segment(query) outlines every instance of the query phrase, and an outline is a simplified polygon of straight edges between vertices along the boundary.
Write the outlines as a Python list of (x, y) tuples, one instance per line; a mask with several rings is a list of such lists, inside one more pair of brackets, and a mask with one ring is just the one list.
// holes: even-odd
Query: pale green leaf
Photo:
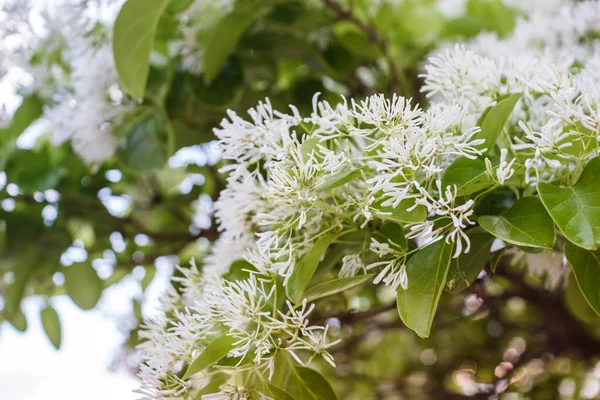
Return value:
[(357, 169), (343, 170), (335, 174), (330, 177), (322, 184), (316, 189), (319, 191), (324, 191), (338, 187), (352, 181), (357, 178), (361, 176), (362, 171), (367, 167), (364, 166)]
[(318, 284), (307, 289), (303, 297), (309, 301), (313, 301), (325, 297), (351, 289), (371, 280), (374, 274), (367, 274), (358, 276), (339, 278)]
[(406, 210), (413, 207), (415, 203), (414, 199), (405, 199), (400, 202), (397, 207), (385, 207), (380, 204), (376, 204), (372, 206), (374, 213), (379, 219), (386, 220), (398, 223), (415, 223), (424, 221), (427, 216), (427, 212), (425, 206), (419, 205), (409, 211)]
[(61, 344), (61, 327), (60, 320), (56, 311), (53, 307), (48, 306), (41, 310), (41, 315), (42, 325), (45, 332), (52, 344), (56, 349), (59, 349)]
[(90, 263), (76, 263), (69, 267), (62, 270), (65, 278), (65, 288), (67, 293), (76, 305), (85, 310), (91, 309), (96, 305), (100, 298), (102, 293), (102, 282), (95, 270)]
[(139, 99), (143, 98), (150, 67), (149, 63), (159, 20), (170, 0), (128, 0), (121, 9), (114, 24), (113, 39), (113, 52), (116, 68), (122, 85), (132, 97)]
[(238, 339), (223, 334), (211, 342), (189, 366), (183, 378), (184, 379), (188, 379), (193, 375), (211, 366), (227, 355), (232, 348), (234, 344)]

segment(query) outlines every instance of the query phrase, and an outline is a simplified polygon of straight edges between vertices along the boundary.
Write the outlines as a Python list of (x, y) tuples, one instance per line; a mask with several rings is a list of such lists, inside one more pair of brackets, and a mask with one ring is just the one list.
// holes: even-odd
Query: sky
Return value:
[(56, 352), (44, 334), (39, 316), (39, 311), (42, 305), (38, 298), (29, 298), (23, 304), (29, 327), (25, 333), (20, 333), (7, 323), (0, 325), (0, 388), (3, 399), (18, 400), (105, 400), (133, 400), (139, 398), (133, 391), (138, 385), (136, 378), (124, 371), (116, 372), (109, 371), (109, 367), (121, 345), (124, 337), (118, 330), (114, 319), (97, 310), (89, 311), (82, 311), (66, 296), (53, 297), (52, 305), (57, 309), (62, 322), (63, 342), (60, 350)]

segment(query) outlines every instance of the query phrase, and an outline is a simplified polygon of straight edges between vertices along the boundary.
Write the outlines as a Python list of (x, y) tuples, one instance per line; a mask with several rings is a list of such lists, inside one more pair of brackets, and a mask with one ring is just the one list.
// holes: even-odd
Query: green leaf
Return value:
[(313, 137), (315, 138), (309, 138), (303, 141), (301, 145), (300, 150), (303, 160), (307, 161), (312, 153), (314, 151), (317, 149), (317, 145), (320, 143), (321, 139), (317, 137)]
[(337, 173), (328, 178), (328, 179), (316, 189), (319, 191), (324, 191), (338, 187), (352, 181), (360, 176), (362, 172), (366, 167), (364, 166), (359, 168), (351, 170), (344, 170)]
[(170, 0), (128, 0), (121, 9), (115, 21), (113, 35), (113, 53), (117, 72), (123, 86), (132, 97), (139, 99), (143, 98), (150, 67), (149, 61), (159, 20)]
[(573, 270), (578, 287), (588, 303), (597, 314), (600, 315), (600, 253), (597, 251), (591, 251), (583, 249), (567, 241), (564, 248), (565, 255)]
[(267, 386), (269, 390), (273, 396), (274, 400), (294, 400), (294, 397), (290, 394), (284, 390), (268, 382), (267, 381)]
[(487, 215), (500, 215), (505, 213), (516, 203), (517, 199), (516, 193), (508, 187), (501, 187), (483, 195), (476, 203), (474, 208), (475, 212), (478, 216)]
[(21, 332), (25, 332), (27, 328), (27, 321), (26, 317), (23, 312), (19, 309), (18, 309), (8, 321), (14, 328)]
[(85, 310), (92, 309), (97, 303), (101, 296), (103, 287), (102, 282), (95, 270), (90, 263), (78, 263), (62, 270), (65, 278), (65, 288), (67, 293), (76, 305)]
[(397, 306), (400, 317), (406, 326), (417, 333), (420, 337), (424, 338), (429, 336), (432, 324), (442, 292), (445, 286), (450, 264), (452, 247), (442, 239), (417, 251), (406, 263), (408, 282), (408, 286), (406, 290), (399, 288), (397, 292)]
[(202, 400), (203, 396), (210, 394), (219, 393), (219, 387), (224, 384), (228, 381), (230, 377), (227, 373), (222, 372), (218, 372), (211, 375), (210, 381), (207, 385), (203, 386), (201, 390), (196, 394), (195, 400)]
[(491, 186), (492, 182), (487, 175), (485, 163), (482, 159), (472, 159), (465, 157), (460, 157), (450, 164), (443, 174), (442, 179), (442, 187), (452, 186), (456, 185), (457, 189), (457, 195), (460, 196), (468, 195), (487, 188)]
[(470, 286), (485, 266), (488, 260), (491, 246), (495, 238), (483, 229), (477, 227), (466, 232), (470, 240), (471, 247), (469, 253), (462, 253), (459, 257), (451, 259), (450, 269), (448, 274), (446, 287), (452, 292), (458, 292)]
[(372, 279), (373, 274), (367, 274), (358, 276), (339, 278), (318, 284), (307, 289), (303, 297), (307, 299), (309, 302), (354, 288)]
[(383, 220), (386, 220), (398, 223), (412, 223), (421, 222), (425, 220), (427, 216), (426, 207), (419, 205), (411, 211), (407, 211), (407, 209), (415, 205), (414, 199), (405, 199), (400, 202), (396, 208), (380, 206), (382, 204), (377, 204), (373, 205), (374, 214), (379, 218)]
[(387, 221), (380, 228), (376, 233), (377, 239), (381, 242), (388, 242), (390, 241), (408, 251), (408, 243), (402, 226), (396, 223)]
[(249, 1), (236, 6), (233, 11), (218, 22), (206, 47), (204, 57), (204, 77), (207, 84), (210, 84), (217, 75), (225, 62), (234, 51), (242, 36), (246, 31), (255, 21), (269, 10), (273, 2), (267, 1), (260, 2), (256, 1)]
[(292, 366), (286, 389), (293, 399), (312, 400), (337, 400), (338, 398), (328, 381), (318, 372), (312, 369), (296, 365)]
[(526, 196), (518, 200), (507, 213), (500, 216), (493, 216), (489, 215), (480, 217), (478, 222), (482, 227), (493, 235), (509, 243), (521, 246), (552, 248), (555, 241), (555, 233), (554, 224), (540, 200), (536, 197), (532, 196)]
[(45, 332), (47, 336), (50, 340), (53, 346), (57, 349), (59, 349), (61, 344), (61, 327), (60, 320), (56, 311), (53, 307), (48, 306), (41, 310), (41, 315), (42, 325)]
[(490, 261), (490, 268), (493, 273), (497, 272), (496, 271), (497, 266), (499, 262), (507, 248), (507, 246), (505, 246), (494, 253)]
[(133, 123), (123, 134), (124, 138), (122, 145), (117, 151), (117, 157), (129, 168), (139, 171), (144, 171), (161, 168), (164, 166), (172, 152), (172, 131), (168, 121), (162, 114), (157, 112)]
[(238, 58), (229, 58), (218, 72), (218, 75), (208, 83), (203, 79), (190, 75), (188, 78), (191, 88), (194, 94), (199, 101), (214, 108), (225, 108), (238, 100), (242, 92), (244, 78), (242, 66)]
[(33, 273), (37, 267), (35, 255), (31, 256), (32, 253), (24, 258), (26, 259), (21, 259), (22, 263), (14, 269), (14, 281), (6, 287), (4, 296), (5, 304), (5, 312), (7, 319), (11, 319), (18, 312), (20, 312), (20, 305), (27, 285)]
[(502, 131), (515, 105), (522, 95), (521, 93), (515, 93), (497, 102), (497, 104), (486, 110), (482, 116), (483, 121), (480, 120), (478, 124), (481, 128), (481, 131), (476, 135), (475, 139), (483, 139), (486, 141), (477, 147), (481, 149), (487, 149), (487, 152), (491, 151)]
[(600, 184), (598, 180), (600, 173), (600, 157), (596, 157), (587, 164), (577, 182), (574, 186), (561, 188), (547, 183), (539, 183), (537, 187), (541, 200), (556, 224), (568, 240), (581, 247), (590, 250), (594, 250), (600, 247)]
[(234, 344), (238, 339), (223, 334), (209, 344), (195, 360), (191, 363), (182, 379), (188, 379), (193, 375), (209, 367), (227, 355), (232, 348)]
[(56, 187), (64, 174), (63, 170), (52, 162), (48, 147), (37, 150), (30, 150), (18, 149), (12, 153), (6, 164), (5, 169), (6, 174), (9, 181), (18, 185), (21, 190), (26, 193), (33, 193), (37, 191), (44, 191)]
[[(29, 126), (33, 122), (43, 115), (43, 103), (41, 99), (34, 95), (30, 96), (24, 97), (19, 107), (15, 112), (11, 120), (9, 125), (0, 129), (0, 148), (8, 152), (12, 147), (17, 139)], [(0, 161), (0, 168), (2, 168), (2, 161)]]
[(308, 286), (316, 270), (318, 265), (323, 258), (326, 250), (336, 237), (336, 235), (331, 234), (327, 234), (318, 239), (310, 250), (299, 261), (295, 267), (291, 277), (286, 286), (286, 291), (288, 298), (296, 303), (302, 302), (304, 291)]

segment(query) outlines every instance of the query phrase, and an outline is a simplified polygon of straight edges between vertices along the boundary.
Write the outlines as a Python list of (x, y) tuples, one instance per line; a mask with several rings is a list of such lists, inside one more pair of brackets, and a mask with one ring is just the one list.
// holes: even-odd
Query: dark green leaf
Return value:
[(490, 265), (491, 271), (495, 273), (496, 271), (497, 266), (499, 262), (507, 248), (506, 246), (505, 246), (494, 253), (490, 261)]
[(458, 292), (470, 286), (485, 266), (488, 260), (491, 246), (495, 238), (484, 230), (477, 227), (466, 232), (469, 238), (471, 247), (469, 253), (462, 253), (459, 257), (451, 259), (450, 269), (448, 275), (446, 287), (452, 292)]
[(114, 24), (113, 39), (113, 53), (116, 67), (121, 83), (131, 96), (139, 99), (143, 98), (149, 71), (149, 61), (159, 20), (170, 0), (128, 0), (121, 9)]
[(62, 270), (65, 277), (65, 288), (67, 293), (76, 305), (85, 310), (92, 309), (100, 299), (103, 289), (101, 280), (90, 263), (78, 263)]
[(360, 285), (372, 279), (373, 274), (367, 274), (358, 276), (341, 278), (335, 279), (315, 285), (307, 289), (303, 297), (307, 299), (309, 302), (338, 293), (342, 292)]
[(578, 287), (588, 303), (597, 314), (600, 315), (600, 253), (597, 251), (591, 251), (583, 249), (567, 241), (564, 248), (565, 255), (573, 270)]
[(399, 288), (397, 292), (397, 306), (400, 317), (406, 326), (417, 333), (420, 337), (424, 338), (429, 336), (432, 324), (442, 292), (445, 286), (450, 264), (452, 249), (452, 245), (447, 244), (444, 240), (440, 240), (417, 251), (409, 260), (406, 265), (408, 281), (408, 286), (406, 290)]
[(272, 1), (249, 1), (251, 2), (239, 3), (230, 14), (226, 15), (222, 20), (217, 23), (211, 38), (205, 50), (204, 57), (204, 77), (207, 84), (210, 84), (217, 75), (225, 62), (234, 51), (239, 41), (248, 28), (260, 17), (266, 13), (272, 5)]
[(223, 334), (209, 344), (195, 360), (191, 363), (182, 379), (188, 379), (193, 375), (209, 367), (227, 355), (232, 348), (234, 344), (238, 339), (233, 338), (227, 334)]
[(600, 247), (600, 183), (597, 179), (600, 175), (600, 157), (596, 157), (587, 164), (575, 186), (561, 188), (547, 183), (539, 183), (537, 188), (542, 202), (561, 231), (570, 242), (589, 250), (594, 250)]
[(238, 100), (241, 94), (244, 81), (243, 71), (240, 62), (237, 58), (231, 58), (226, 60), (219, 71), (217, 76), (208, 83), (203, 79), (192, 76), (188, 77), (193, 94), (203, 103), (215, 108), (225, 108)]
[(517, 201), (517, 197), (514, 191), (507, 187), (503, 187), (494, 190), (482, 196), (475, 204), (475, 212), (478, 216), (487, 215), (501, 215), (508, 211)]
[(505, 215), (497, 216), (493, 216), (489, 215), (480, 217), (478, 222), (482, 227), (493, 235), (509, 243), (521, 246), (552, 248), (555, 241), (555, 235), (554, 224), (540, 200), (536, 197), (532, 196), (527, 196), (518, 200)]
[(45, 332), (47, 336), (50, 340), (53, 346), (57, 349), (59, 349), (61, 344), (61, 327), (60, 320), (56, 311), (53, 307), (49, 306), (41, 310), (41, 315), (42, 325)]
[(123, 133), (124, 141), (121, 146), (117, 151), (117, 157), (129, 168), (136, 170), (142, 171), (155, 169), (163, 167), (171, 154), (172, 146), (172, 133), (168, 121), (159, 113), (154, 113), (154, 115), (149, 116), (134, 123)]

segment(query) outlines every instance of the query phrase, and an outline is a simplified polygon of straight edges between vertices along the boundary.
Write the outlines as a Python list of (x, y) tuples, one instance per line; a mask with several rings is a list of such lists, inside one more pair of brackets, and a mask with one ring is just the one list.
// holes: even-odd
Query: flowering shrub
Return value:
[[(147, 0), (62, 2), (36, 13), (32, 4), (10, 1), (0, 14), (0, 31), (1, 71), (22, 71), (21, 102), (11, 119), (3, 110), (0, 134), (0, 318), (23, 331), (28, 324), (19, 307), (24, 296), (42, 298), (41, 322), (53, 346), (61, 346), (60, 318), (52, 307), (53, 296), (66, 294), (81, 308), (106, 307), (105, 289), (134, 284), (128, 345), (140, 353), (141, 399), (236, 399), (497, 398), (505, 392), (536, 398), (596, 398), (600, 390), (600, 257), (599, 171), (600, 103), (598, 36), (600, 1), (430, 0)], [(152, 281), (171, 280), (154, 313), (149, 311)], [(32, 26), (30, 13), (44, 24), (41, 33)]]
[(142, 368), (143, 392), (149, 397), (185, 397), (188, 392), (203, 398), (337, 398), (326, 379), (305, 366), (318, 357), (335, 366), (330, 349), (344, 339), (342, 331), (331, 332), (332, 320), (315, 317), (324, 324), (310, 325), (311, 311), (329, 297), (358, 292), (366, 285), (384, 285), (394, 292), (400, 320), (421, 337), (428, 337), (443, 289), (456, 290), (470, 286), (485, 267), (493, 273), (500, 259), (515, 251), (533, 254), (563, 249), (583, 297), (596, 312), (600, 312), (597, 294), (600, 263), (597, 258), (600, 191), (594, 179), (600, 173), (598, 105), (600, 98), (595, 55), (588, 55), (557, 66), (533, 51), (518, 58), (490, 58), (460, 46), (434, 56), (424, 68), (422, 91), (432, 100), (427, 110), (400, 96), (373, 95), (364, 100), (346, 99), (334, 106), (314, 95), (312, 113), (303, 116), (293, 104), (288, 112), (274, 109), (268, 100), (249, 110), (247, 120), (232, 111), (215, 131), (223, 150), (229, 182), (214, 207), (221, 235), (200, 271), (185, 272), (180, 296), (174, 292), (167, 303), (173, 319), (152, 321), (145, 334), (149, 340), (141, 347), (150, 361)]

